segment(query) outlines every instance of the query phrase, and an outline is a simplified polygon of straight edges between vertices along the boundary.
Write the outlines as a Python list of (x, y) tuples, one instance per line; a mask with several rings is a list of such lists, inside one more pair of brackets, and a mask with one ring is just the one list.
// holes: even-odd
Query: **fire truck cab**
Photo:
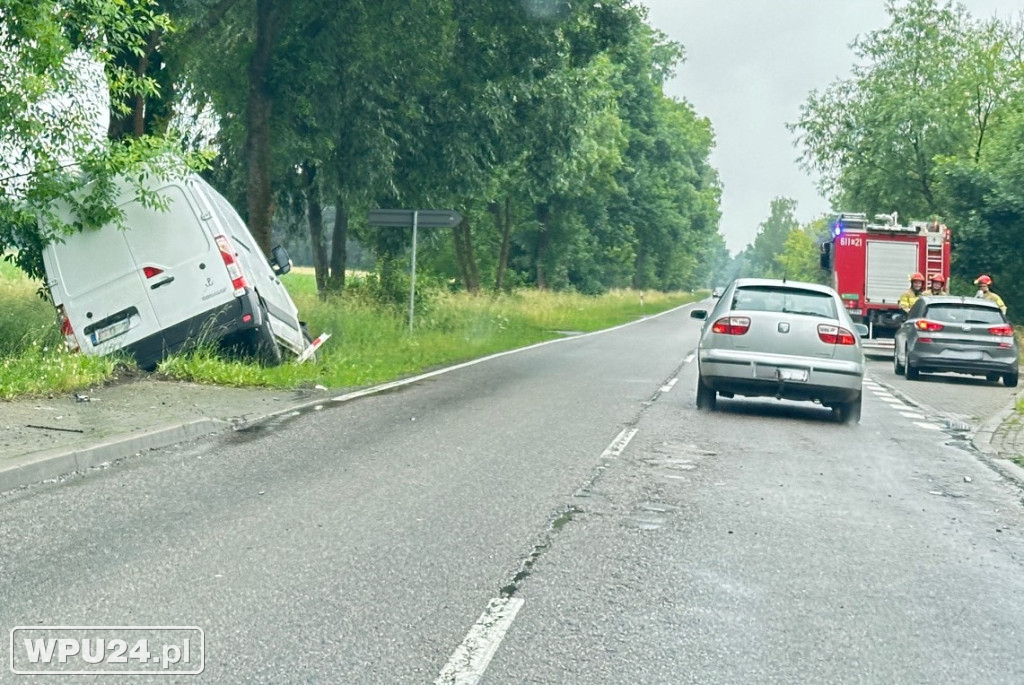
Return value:
[(831, 223), (830, 236), (821, 244), (821, 267), (831, 274), (832, 285), (837, 291), (854, 321), (866, 324), (870, 331), (864, 347), (892, 347), (892, 335), (906, 317), (898, 305), (899, 297), (910, 287), (909, 276), (918, 271), (928, 278), (939, 273), (945, 278), (948, 287), (950, 271), (951, 231), (939, 222), (914, 221), (900, 226), (897, 213), (876, 215), (871, 222), (864, 213), (838, 213)]

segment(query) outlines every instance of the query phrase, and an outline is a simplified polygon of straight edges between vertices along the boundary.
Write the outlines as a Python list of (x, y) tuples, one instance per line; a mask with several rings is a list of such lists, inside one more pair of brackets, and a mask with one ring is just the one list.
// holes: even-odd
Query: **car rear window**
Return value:
[(798, 314), (834, 319), (837, 315), (835, 301), (831, 295), (817, 291), (794, 288), (782, 288), (770, 286), (750, 286), (738, 288), (734, 294), (731, 306), (732, 310), (761, 311)]
[(942, 322), (972, 324), (994, 324), (1003, 323), (1005, 320), (1000, 310), (994, 307), (984, 307), (955, 303), (937, 304), (928, 307), (923, 315), (927, 318)]

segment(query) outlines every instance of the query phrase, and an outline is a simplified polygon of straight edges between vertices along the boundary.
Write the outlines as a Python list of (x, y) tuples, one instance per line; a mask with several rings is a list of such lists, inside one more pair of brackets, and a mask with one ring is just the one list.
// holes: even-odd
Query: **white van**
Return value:
[(141, 368), (153, 369), (166, 355), (205, 341), (244, 348), (266, 364), (281, 363), (282, 348), (298, 356), (307, 347), (309, 336), (298, 317), (297, 309), (278, 277), (291, 269), (286, 251), (278, 246), (269, 263), (232, 205), (199, 176), (194, 174), (179, 179), (151, 179), (148, 186), (168, 204), (164, 209), (150, 208), (137, 201), (131, 185), (122, 183), (117, 203), (124, 215), (124, 230), (113, 224), (94, 230), (85, 229), (47, 246), (43, 252), (47, 282), (68, 347), (96, 356), (122, 350), (134, 357)]

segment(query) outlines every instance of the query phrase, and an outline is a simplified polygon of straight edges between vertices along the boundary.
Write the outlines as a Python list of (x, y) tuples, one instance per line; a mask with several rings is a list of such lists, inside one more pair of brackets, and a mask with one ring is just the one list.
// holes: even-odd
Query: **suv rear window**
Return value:
[(1000, 324), (1006, 322), (1000, 310), (994, 307), (982, 307), (965, 304), (953, 303), (945, 303), (928, 306), (923, 316), (937, 321), (953, 323), (974, 324)]
[(732, 310), (763, 311), (797, 314), (834, 319), (837, 315), (835, 301), (831, 295), (817, 291), (794, 288), (782, 288), (770, 286), (751, 286), (736, 289), (731, 305)]

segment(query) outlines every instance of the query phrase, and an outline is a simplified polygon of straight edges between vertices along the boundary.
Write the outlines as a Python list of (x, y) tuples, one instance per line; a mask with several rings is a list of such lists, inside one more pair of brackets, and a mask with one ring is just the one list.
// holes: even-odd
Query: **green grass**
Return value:
[(119, 360), (112, 358), (101, 358), (67, 354), (63, 340), (56, 326), (54, 307), (36, 295), (39, 284), (29, 280), (18, 269), (0, 260), (0, 400), (26, 395), (41, 395), (68, 391), (93, 385), (113, 377)]
[[(209, 347), (169, 358), (160, 365), (159, 373), (174, 378), (232, 386), (307, 387), (318, 384), (333, 388), (364, 386), (418, 373), (428, 369), (571, 334), (599, 330), (665, 310), (696, 299), (693, 294), (645, 292), (617, 291), (598, 297), (566, 293), (524, 291), (502, 295), (429, 292), (417, 306), (414, 333), (409, 332), (407, 306), (388, 307), (369, 301), (358, 287), (325, 301), (318, 299), (311, 273), (293, 273), (283, 278), (313, 336), (327, 331), (332, 337), (321, 347), (318, 362), (301, 364), (290, 362), (271, 368), (225, 358)], [(66, 353), (55, 324), (53, 307), (35, 295), (37, 286), (6, 263), (0, 266), (0, 398), (63, 392), (94, 385), (114, 377), (123, 360)]]

